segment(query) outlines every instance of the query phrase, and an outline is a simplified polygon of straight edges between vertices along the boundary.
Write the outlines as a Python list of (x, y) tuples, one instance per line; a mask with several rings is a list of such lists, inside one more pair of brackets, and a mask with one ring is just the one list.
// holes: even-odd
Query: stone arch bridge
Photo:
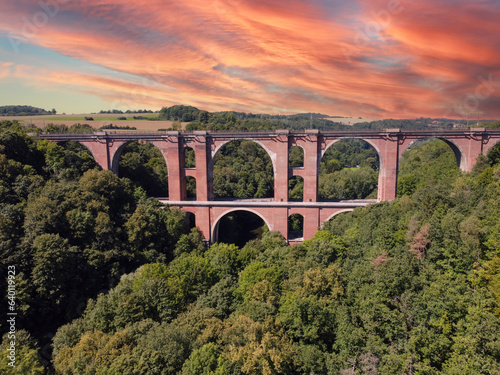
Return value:
[[(466, 130), (444, 131), (440, 130), (404, 131), (397, 129), (385, 129), (381, 131), (321, 131), (315, 130), (293, 131), (285, 130), (250, 132), (209, 132), (205, 131), (183, 132), (174, 131), (156, 132), (97, 132), (85, 134), (73, 133), (56, 134), (52, 133), (40, 133), (40, 138), (58, 142), (75, 141), (87, 147), (101, 167), (118, 173), (119, 158), (126, 144), (135, 140), (148, 141), (157, 147), (165, 157), (169, 178), (169, 198), (159, 200), (167, 204), (178, 207), (195, 215), (196, 225), (206, 240), (212, 243), (217, 241), (219, 220), (227, 213), (238, 210), (250, 211), (261, 217), (270, 229), (279, 231), (291, 242), (288, 236), (288, 216), (299, 213), (304, 218), (303, 239), (311, 239), (321, 225), (335, 215), (376, 201), (364, 200), (324, 202), (318, 200), (318, 185), (319, 163), (326, 150), (337, 141), (348, 138), (362, 139), (375, 148), (379, 158), (378, 201), (390, 201), (396, 197), (398, 167), (400, 159), (407, 148), (417, 140), (434, 137), (444, 140), (454, 151), (458, 165), (463, 171), (470, 172), (480, 154), (486, 154), (500, 139), (500, 130), (486, 130), (482, 128), (471, 128)], [(222, 146), (230, 141), (243, 139), (251, 140), (262, 146), (270, 156), (274, 172), (274, 199), (235, 200), (223, 201), (213, 199), (213, 164), (215, 156)], [(294, 176), (301, 176), (304, 182), (303, 202), (291, 202), (288, 198), (288, 180)], [(304, 152), (304, 167), (289, 167), (289, 149), (294, 146), (300, 146)], [(186, 192), (186, 178), (190, 176), (196, 178), (196, 200), (188, 200)], [(195, 151), (195, 168), (185, 167), (184, 150), (187, 146)]]

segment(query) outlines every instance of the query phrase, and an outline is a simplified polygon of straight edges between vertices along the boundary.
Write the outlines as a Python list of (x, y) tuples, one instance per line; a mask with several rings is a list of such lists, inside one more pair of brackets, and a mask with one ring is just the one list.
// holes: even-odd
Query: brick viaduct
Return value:
[[(487, 131), (483, 128), (472, 128), (460, 131), (401, 131), (397, 129), (385, 129), (381, 131), (328, 131), (308, 130), (297, 132), (282, 130), (263, 132), (217, 132), (195, 131), (191, 133), (174, 131), (158, 132), (96, 132), (88, 134), (67, 133), (63, 134), (41, 133), (39, 137), (57, 142), (76, 141), (87, 147), (101, 167), (118, 173), (119, 158), (126, 144), (134, 140), (148, 141), (157, 147), (165, 157), (169, 178), (169, 199), (159, 199), (164, 203), (178, 207), (195, 215), (196, 225), (208, 242), (216, 242), (218, 235), (218, 223), (223, 216), (232, 211), (243, 210), (252, 212), (260, 216), (270, 229), (279, 231), (291, 242), (288, 236), (288, 217), (294, 213), (304, 216), (303, 239), (312, 238), (319, 227), (335, 215), (371, 203), (366, 200), (323, 202), (318, 200), (318, 181), (319, 163), (326, 150), (337, 141), (346, 138), (358, 138), (367, 142), (377, 151), (379, 158), (378, 201), (390, 201), (396, 197), (398, 165), (405, 150), (416, 140), (433, 137), (444, 140), (454, 151), (458, 165), (463, 171), (470, 172), (480, 154), (486, 154), (500, 139), (500, 131)], [(246, 139), (256, 142), (266, 150), (273, 164), (275, 186), (273, 199), (261, 200), (213, 200), (213, 165), (216, 154), (226, 143), (239, 139)], [(290, 202), (288, 198), (288, 180), (293, 176), (301, 176), (304, 181), (303, 202)], [(300, 146), (304, 152), (304, 167), (289, 167), (289, 149), (294, 146)], [(196, 200), (188, 200), (186, 193), (186, 180), (188, 176), (196, 178)], [(195, 168), (185, 168), (184, 150), (188, 146), (195, 151)]]

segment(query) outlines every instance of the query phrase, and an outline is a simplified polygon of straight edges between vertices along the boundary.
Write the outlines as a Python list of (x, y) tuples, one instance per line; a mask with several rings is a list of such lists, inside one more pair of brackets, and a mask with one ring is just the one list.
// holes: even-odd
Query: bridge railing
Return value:
[(338, 136), (344, 137), (348, 135), (358, 136), (385, 133), (396, 133), (408, 135), (413, 134), (421, 135), (446, 134), (483, 133), (494, 134), (500, 133), (500, 129), (490, 128), (471, 128), (462, 129), (438, 129), (433, 128), (412, 130), (395, 128), (393, 129), (380, 129), (376, 130), (372, 129), (356, 130), (330, 130), (308, 129), (297, 130), (293, 129), (261, 130), (235, 130), (213, 131), (209, 130), (203, 131), (196, 130), (184, 131), (173, 131), (169, 130), (155, 131), (122, 131), (118, 130), (108, 131), (82, 132), (51, 132), (29, 133), (29, 135), (43, 137), (83, 137), (98, 136), (105, 137), (128, 136), (132, 137), (151, 136), (199, 136), (236, 137), (239, 135), (244, 135), (244, 137), (254, 136), (256, 137), (280, 135), (305, 136), (309, 135)]

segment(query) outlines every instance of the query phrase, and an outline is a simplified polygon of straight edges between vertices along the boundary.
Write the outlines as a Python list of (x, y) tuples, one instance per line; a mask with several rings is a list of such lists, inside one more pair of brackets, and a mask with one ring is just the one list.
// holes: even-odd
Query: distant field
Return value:
[[(116, 126), (126, 126), (135, 127), (141, 131), (156, 131), (159, 129), (167, 129), (172, 127), (173, 121), (153, 121), (141, 119), (133, 119), (133, 116), (141, 116), (147, 118), (158, 118), (157, 112), (153, 114), (149, 113), (144, 114), (140, 113), (131, 113), (129, 114), (81, 114), (63, 115), (15, 116), (1, 116), (0, 120), (17, 120), (25, 124), (33, 123), (36, 126), (43, 129), (47, 124), (52, 123), (56, 125), (63, 125), (70, 126), (76, 123), (81, 123), (88, 124), (97, 130), (101, 127), (112, 124)], [(118, 120), (118, 117), (126, 117), (128, 120)], [(85, 120), (85, 117), (91, 117), (95, 120)], [(187, 122), (181, 123), (183, 129)], [(115, 131), (111, 129), (109, 131)]]
[[(158, 114), (154, 114), (142, 115), (135, 114), (133, 115), (126, 115), (120, 116), (114, 115), (114, 117), (101, 117), (97, 115), (91, 115), (80, 117), (68, 117), (64, 116), (48, 117), (43, 119), (46, 121), (89, 121), (84, 119), (86, 117), (92, 117), (94, 120), (103, 119), (105, 118), (106, 121), (140, 121), (143, 119), (135, 119), (132, 117), (136, 116), (136, 117), (140, 116), (144, 118), (150, 119), (158, 118)], [(121, 117), (126, 117), (126, 120), (118, 119)]]

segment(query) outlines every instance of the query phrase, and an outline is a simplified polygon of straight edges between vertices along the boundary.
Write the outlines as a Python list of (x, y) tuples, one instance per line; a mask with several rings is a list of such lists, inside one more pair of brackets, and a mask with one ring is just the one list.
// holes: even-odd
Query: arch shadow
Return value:
[(227, 215), (233, 212), (241, 211), (245, 212), (249, 212), (257, 216), (262, 220), (269, 230), (273, 230), (268, 220), (259, 212), (253, 209), (245, 208), (233, 208), (225, 211), (221, 214), (215, 219), (211, 229), (211, 242), (214, 243), (219, 241), (219, 228), (221, 220)]

